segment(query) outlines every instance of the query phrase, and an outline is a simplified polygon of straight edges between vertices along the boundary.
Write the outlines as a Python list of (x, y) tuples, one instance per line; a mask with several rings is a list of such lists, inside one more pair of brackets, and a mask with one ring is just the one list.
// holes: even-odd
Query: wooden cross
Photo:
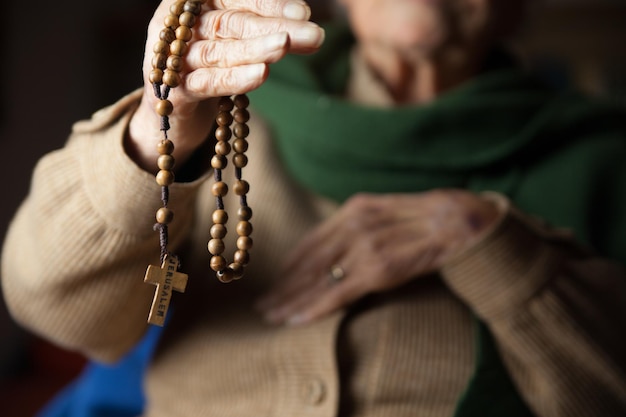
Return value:
[(177, 272), (178, 266), (178, 259), (173, 256), (166, 256), (160, 268), (153, 265), (149, 265), (145, 275), (144, 282), (156, 285), (156, 289), (148, 318), (148, 323), (160, 326), (163, 326), (170, 302), (173, 291), (184, 292), (187, 284), (188, 276), (185, 274)]

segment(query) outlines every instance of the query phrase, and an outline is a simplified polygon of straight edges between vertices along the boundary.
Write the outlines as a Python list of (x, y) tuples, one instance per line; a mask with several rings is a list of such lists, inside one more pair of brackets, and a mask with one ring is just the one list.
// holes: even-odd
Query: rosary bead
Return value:
[(243, 277), (244, 273), (244, 267), (243, 265), (236, 262), (232, 262), (228, 267), (229, 270), (232, 271), (234, 280), (237, 280)]
[(169, 69), (166, 69), (163, 76), (163, 82), (168, 86), (172, 88), (176, 87), (180, 84), (181, 80), (180, 75), (176, 72)]
[(239, 123), (245, 123), (249, 121), (250, 117), (248, 110), (240, 108), (239, 108), (234, 111), (234, 119)]
[(166, 170), (161, 170), (157, 173), (156, 178), (156, 182), (161, 186), (168, 186), (174, 183), (174, 175), (172, 171)]
[(219, 255), (223, 253), (225, 249), (225, 247), (224, 243), (222, 239), (210, 239), (207, 246), (210, 254), (215, 255)]
[(232, 133), (231, 129), (226, 126), (218, 126), (215, 132), (215, 136), (218, 141), (228, 141), (232, 137)]
[(156, 215), (156, 221), (160, 224), (168, 224), (172, 222), (174, 217), (174, 215), (173, 211), (168, 208), (164, 207), (162, 207), (157, 210)]
[(222, 181), (217, 181), (219, 182), (215, 182), (212, 186), (212, 191), (213, 195), (217, 197), (219, 196), (224, 197), (228, 192), (228, 187), (226, 183)]
[(236, 228), (237, 234), (240, 236), (249, 236), (252, 232), (252, 226), (250, 222), (248, 221), (239, 221)]
[(160, 155), (157, 160), (157, 166), (162, 170), (171, 170), (174, 168), (175, 162), (174, 158), (170, 155)]
[(174, 55), (170, 55), (167, 59), (166, 64), (166, 68), (176, 72), (180, 72), (182, 70), (183, 66), (183, 60), (180, 56)]
[(201, 2), (193, 1), (186, 1), (183, 9), (185, 12), (189, 12), (195, 15), (199, 15), (201, 11)]
[(249, 128), (247, 124), (237, 123), (235, 123), (232, 130), (236, 138), (238, 138), (245, 139), (249, 134)]
[(214, 169), (225, 169), (227, 165), (227, 158), (223, 155), (222, 155), (217, 154), (212, 157), (211, 162), (211, 167)]
[(179, 25), (179, 19), (177, 14), (171, 14), (167, 16), (166, 16), (164, 20), (164, 25), (169, 28), (174, 29), (175, 29), (180, 26)]
[(190, 27), (186, 26), (180, 26), (175, 30), (175, 35), (176, 39), (183, 40), (181, 41), (187, 42), (191, 40), (192, 36), (192, 31)]
[(156, 83), (157, 84), (162, 84), (163, 76), (163, 72), (161, 69), (155, 68), (153, 69), (152, 69), (149, 75), (149, 79), (152, 84)]
[(227, 262), (226, 262), (225, 258), (219, 255), (213, 255), (210, 261), (210, 266), (212, 270), (217, 271), (215, 272), (224, 270), (227, 266)]
[(232, 124), (233, 120), (233, 116), (230, 112), (224, 111), (220, 111), (216, 117), (216, 121), (219, 126), (222, 127), (229, 126)]
[(157, 54), (167, 54), (170, 48), (169, 43), (163, 40), (159, 40), (154, 44), (153, 48), (153, 52)]
[(240, 196), (245, 195), (248, 193), (249, 189), (249, 184), (247, 181), (243, 180), (237, 180), (235, 183), (233, 188), (236, 195)]
[(210, 234), (212, 238), (217, 239), (222, 239), (226, 236), (227, 232), (227, 228), (222, 224), (215, 224), (211, 227), (210, 232)]
[(173, 105), (169, 100), (163, 99), (157, 103), (156, 108), (156, 112), (161, 116), (166, 116), (170, 115), (173, 111)]
[(213, 212), (212, 216), (212, 220), (214, 224), (218, 224), (223, 225), (227, 223), (228, 219), (228, 215), (226, 211), (222, 209), (218, 209)]
[(173, 153), (174, 149), (174, 145), (172, 141), (168, 139), (162, 139), (157, 145), (157, 150), (160, 155), (170, 155)]
[(250, 220), (252, 217), (252, 209), (248, 206), (240, 206), (238, 210), (238, 216), (240, 220)]
[(180, 25), (183, 25), (191, 28), (192, 27), (194, 26), (196, 20), (196, 16), (192, 13), (188, 12), (184, 12), (179, 16), (179, 21)]
[(233, 147), (234, 151), (238, 153), (242, 153), (246, 152), (248, 148), (248, 144), (247, 140), (240, 138), (236, 138), (233, 142)]
[(229, 97), (220, 97), (219, 101), (218, 102), (218, 111), (223, 111), (230, 112), (234, 108), (234, 104), (231, 98)]
[(176, 38), (176, 34), (174, 30), (171, 28), (167, 27), (163, 29), (162, 29), (159, 34), (159, 39), (167, 44), (169, 44), (175, 40)]
[(239, 236), (237, 240), (237, 248), (241, 250), (248, 250), (252, 248), (253, 244), (253, 239), (248, 236)]
[(181, 56), (183, 56), (187, 50), (187, 45), (184, 41), (177, 39), (171, 43), (170, 48), (170, 53), (174, 55)]
[(247, 165), (248, 161), (248, 159), (246, 155), (242, 153), (236, 153), (233, 157), (233, 162), (236, 168), (243, 168)]
[(218, 141), (215, 145), (215, 152), (220, 155), (225, 156), (229, 154), (231, 150), (231, 146), (229, 142), (223, 141)]
[(225, 268), (222, 270), (217, 271), (217, 277), (220, 282), (224, 283), (228, 283), (232, 281), (234, 277), (234, 275), (233, 271), (228, 268)]
[(170, 6), (169, 10), (172, 15), (179, 16), (184, 10), (184, 6), (185, 2), (183, 1), (177, 1)]
[(247, 108), (249, 105), (249, 100), (246, 94), (240, 94), (235, 96), (234, 101), (236, 107), (242, 109)]
[(165, 53), (157, 53), (153, 56), (152, 60), (152, 64), (153, 68), (164, 70), (166, 67), (167, 58), (167, 54)]
[(233, 259), (233, 261), (242, 265), (247, 265), (249, 262), (250, 257), (249, 256), (248, 252), (244, 250), (239, 250), (235, 251)]

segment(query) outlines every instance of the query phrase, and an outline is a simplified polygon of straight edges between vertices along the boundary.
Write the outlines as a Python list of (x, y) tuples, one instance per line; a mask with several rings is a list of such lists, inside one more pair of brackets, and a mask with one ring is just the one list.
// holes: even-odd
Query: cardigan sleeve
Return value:
[[(124, 152), (123, 140), (129, 120), (140, 99), (141, 91), (136, 91), (112, 106), (95, 113), (90, 120), (76, 123), (66, 146), (43, 157), (35, 169), (29, 194), (18, 210), (8, 230), (2, 253), (2, 287), (8, 308), (15, 320), (32, 331), (66, 348), (79, 351), (96, 360), (111, 361), (120, 357), (140, 339), (147, 327), (146, 320), (154, 288), (142, 282), (148, 264), (159, 265), (159, 237), (153, 230), (155, 212), (160, 205), (160, 189), (153, 176), (137, 167)], [(170, 247), (174, 252), (191, 226), (193, 202), (201, 180), (192, 183), (174, 184), (171, 188), (171, 207), (177, 215), (170, 229)]]
[(442, 271), (442, 276), (447, 284), (487, 325), (494, 336), (502, 358), (522, 396), (539, 417), (605, 416), (626, 416), (626, 332), (626, 272), (622, 265), (599, 257), (576, 245), (567, 233), (551, 228), (518, 211), (502, 196), (498, 200), (505, 214), (499, 224), (477, 244), (449, 261)]

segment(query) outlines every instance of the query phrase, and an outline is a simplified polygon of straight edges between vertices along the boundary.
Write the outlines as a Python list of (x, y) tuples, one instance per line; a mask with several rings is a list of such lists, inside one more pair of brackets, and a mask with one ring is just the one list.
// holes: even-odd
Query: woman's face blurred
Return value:
[(496, 16), (501, 9), (521, 4), (524, 0), (341, 0), (346, 9), (349, 20), (360, 43), (367, 43), (425, 55), (432, 55), (449, 46), (461, 47), (492, 36), (492, 25)]

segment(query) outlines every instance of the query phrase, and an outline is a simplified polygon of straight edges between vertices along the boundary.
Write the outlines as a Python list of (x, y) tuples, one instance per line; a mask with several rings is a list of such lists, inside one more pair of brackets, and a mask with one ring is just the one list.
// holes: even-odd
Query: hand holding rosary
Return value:
[[(168, 207), (169, 197), (169, 187), (174, 181), (174, 142), (168, 137), (169, 117), (175, 109), (168, 97), (172, 89), (180, 84), (183, 59), (192, 36), (192, 29), (206, 0), (178, 0), (172, 4), (164, 21), (164, 26), (153, 49), (152, 70), (149, 77), (158, 100), (155, 110), (160, 117), (163, 136), (157, 145), (158, 154), (156, 182), (161, 186), (162, 207), (157, 210), (155, 229), (159, 232), (161, 267), (149, 265), (143, 281), (157, 286), (148, 318), (148, 323), (163, 326), (173, 291), (184, 292), (188, 276), (178, 271), (179, 259), (168, 251), (168, 225), (174, 220), (174, 212)], [(246, 157), (249, 113), (247, 109), (249, 102), (245, 93), (233, 97), (220, 97), (218, 104), (215, 134), (215, 153), (211, 160), (215, 181), (211, 188), (216, 200), (216, 209), (212, 215), (213, 225), (210, 230), (208, 250), (211, 255), (210, 267), (220, 281), (225, 283), (241, 278), (249, 261), (248, 251), (252, 246), (250, 219), (253, 215), (246, 198), (250, 186), (242, 177), (242, 171), (248, 161)], [(223, 200), (228, 191), (228, 185), (223, 181), (222, 170), (226, 168), (230, 151), (234, 151), (231, 161), (234, 166), (236, 179), (232, 190), (241, 198), (236, 229), (238, 237), (233, 261), (229, 263), (223, 255), (225, 248), (223, 240), (227, 233), (226, 224), (228, 216)], [(230, 140), (234, 135), (232, 146)]]

